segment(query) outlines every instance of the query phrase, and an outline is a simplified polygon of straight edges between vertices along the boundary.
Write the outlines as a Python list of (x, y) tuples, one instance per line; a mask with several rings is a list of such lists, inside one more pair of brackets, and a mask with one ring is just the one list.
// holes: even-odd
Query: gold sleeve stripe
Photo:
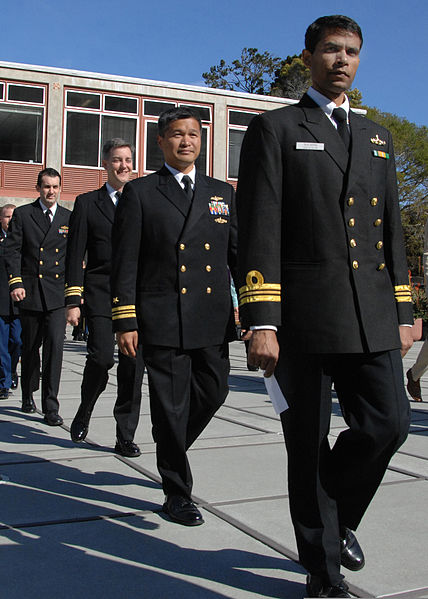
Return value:
[(68, 287), (65, 291), (65, 297), (67, 297), (76, 295), (81, 296), (82, 294), (83, 288), (78, 286), (73, 286), (75, 287)]
[(10, 286), (16, 283), (21, 283), (23, 282), (21, 277), (13, 277), (15, 278), (11, 278), (8, 282), (9, 286)]
[(240, 305), (253, 302), (267, 301), (272, 302), (281, 302), (281, 285), (276, 283), (265, 283), (263, 275), (258, 271), (252, 270), (247, 273), (246, 280), (246, 285), (239, 289), (239, 301)]
[(407, 292), (411, 293), (411, 286), (409, 285), (398, 285), (394, 287), (395, 292), (403, 291), (407, 291)]
[(135, 305), (128, 305), (124, 306), (112, 307), (112, 313), (115, 314), (120, 313), (126, 311), (134, 311), (135, 313)]
[(242, 298), (240, 298), (239, 305), (241, 306), (247, 303), (258, 302), (264, 301), (267, 302), (279, 302), (281, 301), (281, 297), (280, 295), (274, 296), (268, 295), (265, 295), (261, 296), (253, 296)]
[(411, 293), (411, 289), (410, 285), (398, 285), (394, 287), (395, 293), (395, 298), (398, 303), (411, 303), (412, 301)]
[(128, 311), (130, 312), (121, 313), (123, 314), (112, 315), (112, 321), (126, 318), (136, 318), (136, 312), (134, 311)]

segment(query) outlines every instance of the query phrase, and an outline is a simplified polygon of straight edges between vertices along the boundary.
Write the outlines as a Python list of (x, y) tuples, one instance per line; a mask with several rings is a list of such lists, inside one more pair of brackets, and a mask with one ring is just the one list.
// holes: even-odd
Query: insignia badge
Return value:
[(389, 153), (381, 151), (376, 150), (372, 150), (373, 154), (376, 157), (384, 158), (385, 159), (389, 159), (390, 157)]
[(229, 216), (229, 205), (222, 200), (224, 199), (219, 197), (215, 196), (210, 198), (209, 206), (209, 210), (211, 215), (216, 215)]
[(115, 304), (119, 303), (119, 299), (118, 297), (114, 297), (113, 299), (113, 303)]
[(377, 133), (376, 136), (376, 137), (370, 139), (371, 143), (378, 145), (386, 145), (386, 141), (380, 139)]
[(58, 233), (61, 234), (68, 234), (69, 228), (67, 225), (63, 225), (58, 229)]
[(223, 217), (220, 217), (215, 219), (215, 222), (222, 224), (229, 222), (227, 220), (222, 218)]

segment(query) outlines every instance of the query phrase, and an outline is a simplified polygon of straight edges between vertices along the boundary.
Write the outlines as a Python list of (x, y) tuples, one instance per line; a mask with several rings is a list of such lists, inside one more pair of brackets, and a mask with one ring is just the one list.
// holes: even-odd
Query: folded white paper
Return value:
[(263, 377), (264, 379), (265, 385), (274, 409), (277, 415), (279, 415), (289, 407), (287, 402), (274, 375), (270, 377)]

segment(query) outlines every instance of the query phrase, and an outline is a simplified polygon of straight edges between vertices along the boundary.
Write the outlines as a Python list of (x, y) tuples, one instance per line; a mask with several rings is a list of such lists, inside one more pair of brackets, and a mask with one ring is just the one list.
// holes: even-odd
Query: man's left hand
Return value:
[(413, 344), (412, 328), (408, 326), (400, 326), (399, 329), (401, 344), (401, 355), (403, 358), (412, 346)]

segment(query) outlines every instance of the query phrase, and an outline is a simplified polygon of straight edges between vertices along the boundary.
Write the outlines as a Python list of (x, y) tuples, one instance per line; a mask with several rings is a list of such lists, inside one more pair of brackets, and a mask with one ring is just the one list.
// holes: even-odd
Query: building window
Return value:
[(229, 180), (238, 178), (240, 153), (244, 136), (247, 128), (252, 119), (259, 113), (255, 112), (232, 110), (228, 110), (228, 175), (227, 177)]
[(7, 161), (42, 164), (43, 159), (44, 135), (44, 117), (45, 87), (0, 82), (0, 160)]
[[(135, 147), (137, 138), (138, 118), (138, 98), (98, 93), (89, 93), (71, 90), (66, 90), (65, 143), (64, 159), (65, 165), (93, 167), (100, 168), (102, 163), (101, 151), (104, 143), (108, 140), (114, 138), (121, 138), (128, 142)], [(136, 157), (134, 152), (133, 159), (136, 171)]]

